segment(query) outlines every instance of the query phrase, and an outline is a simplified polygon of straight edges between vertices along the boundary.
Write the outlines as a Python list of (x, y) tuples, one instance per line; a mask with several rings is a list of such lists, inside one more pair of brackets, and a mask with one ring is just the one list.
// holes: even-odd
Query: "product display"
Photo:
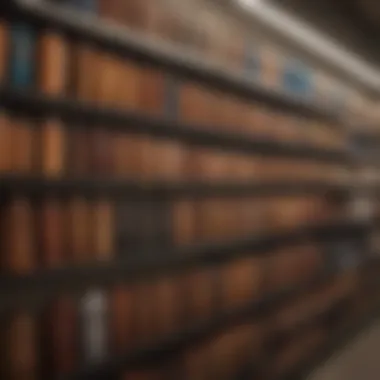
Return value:
[[(367, 314), (379, 296), (368, 290), (376, 279), (375, 254), (368, 252), (371, 218), (361, 219), (353, 212), (354, 158), (350, 153), (350, 135), (343, 121), (312, 99), (314, 76), (300, 64), (284, 67), (285, 58), (269, 48), (258, 48), (259, 57), (246, 57), (248, 30), (218, 9), (195, 2), (131, 0), (46, 0), (46, 12), (21, 10), (0, 21), (0, 80), (3, 102), (0, 112), (0, 228), (1, 278), (8, 293), (0, 293), (1, 378), (5, 380), (73, 379), (174, 380), (238, 379), (238, 374), (249, 372), (247, 379), (281, 380), (327, 343), (332, 333), (355, 322), (359, 316)], [(253, 76), (254, 62), (260, 65), (257, 75), (261, 85), (236, 79)], [(186, 60), (186, 54), (205, 60), (204, 66)], [(267, 87), (278, 90), (284, 85), (289, 93), (269, 92)], [(305, 105), (295, 94), (305, 94)], [(199, 23), (194, 23), (194, 13), (199, 12)], [(211, 61), (222, 70), (208, 68)], [(184, 52), (184, 58), (178, 58), (175, 51)], [(361, 174), (368, 168), (361, 162)], [(32, 3), (15, 7), (34, 7)]]

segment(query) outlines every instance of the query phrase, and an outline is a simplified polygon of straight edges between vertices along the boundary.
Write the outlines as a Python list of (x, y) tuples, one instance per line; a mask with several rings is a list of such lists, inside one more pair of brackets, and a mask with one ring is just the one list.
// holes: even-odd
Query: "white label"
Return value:
[(104, 358), (107, 352), (107, 318), (106, 314), (107, 310), (107, 301), (105, 293), (99, 290), (93, 290), (88, 292), (82, 297), (81, 302), (82, 328), (83, 352), (85, 361), (99, 361)]

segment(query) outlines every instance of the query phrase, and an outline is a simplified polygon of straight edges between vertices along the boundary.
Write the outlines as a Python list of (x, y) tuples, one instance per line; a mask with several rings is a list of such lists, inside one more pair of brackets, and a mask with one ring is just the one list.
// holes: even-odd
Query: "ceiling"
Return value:
[(345, 47), (368, 61), (376, 66), (380, 67), (380, 1), (376, 0), (348, 0), (342, 1), (320, 0), (268, 0), (290, 11), (318, 28)]

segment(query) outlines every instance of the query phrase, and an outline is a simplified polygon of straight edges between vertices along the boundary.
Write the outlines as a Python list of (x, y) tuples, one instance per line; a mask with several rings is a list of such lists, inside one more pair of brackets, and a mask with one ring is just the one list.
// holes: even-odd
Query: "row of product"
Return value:
[(63, 1), (78, 11), (85, 11), (89, 14), (95, 14), (101, 18), (125, 27), (144, 36), (152, 39), (157, 43), (168, 42), (176, 48), (181, 49), (192, 58), (196, 56), (210, 61), (214, 64), (238, 73), (249, 80), (254, 79), (269, 87), (280, 88), (297, 94), (311, 97), (315, 91), (315, 74), (298, 60), (284, 57), (263, 38), (256, 36), (254, 30), (240, 17), (236, 17), (237, 12), (232, 12), (226, 7), (202, 1), (184, 1), (180, 3), (169, 0), (162, 0), (153, 5), (148, 1), (129, 0), (121, 2), (117, 0), (105, 1)]
[(318, 180), (331, 183), (344, 182), (350, 180), (350, 169), (343, 164), (319, 162), (296, 158), (270, 157), (214, 148), (198, 147), (173, 140), (155, 138), (144, 135), (136, 135), (108, 130), (102, 127), (90, 129), (80, 128), (73, 130), (56, 120), (37, 121), (33, 119), (9, 117), (3, 114), (0, 119), (0, 172), (24, 174), (33, 174), (53, 177), (74, 176), (94, 176), (104, 178), (147, 180), (190, 181), (239, 181), (250, 180), (254, 181), (277, 180)]
[(6, 262), (18, 272), (28, 271), (29, 266), (34, 266), (36, 255), (47, 265), (57, 266), (62, 262), (68, 263), (73, 262), (85, 263), (89, 260), (107, 260), (116, 255), (131, 259), (139, 256), (143, 259), (159, 254), (167, 256), (172, 248), (196, 245), (203, 243), (229, 244), (240, 239), (258, 237), (265, 234), (290, 233), (307, 226), (329, 225), (339, 221), (339, 210), (330, 210), (321, 198), (282, 198), (265, 201), (254, 199), (216, 199), (193, 201), (164, 202), (156, 201), (113, 201), (109, 199), (89, 199), (78, 197), (62, 200), (52, 197), (42, 200), (31, 200), (24, 197), (15, 197), (4, 200), (0, 209), (1, 229), (2, 260)]
[[(311, 280), (317, 275), (317, 266), (298, 252), (298, 265), (290, 252), (274, 253), (266, 260), (240, 259), (221, 266), (193, 270), (185, 274), (161, 277), (129, 285), (118, 284), (107, 289), (93, 287), (78, 295), (61, 294), (47, 304), (42, 310), (18, 311), (3, 316), (1, 329), (2, 339), (4, 379), (24, 379), (27, 373), (33, 379), (53, 378), (75, 371), (84, 365), (100, 363), (111, 355), (122, 355), (139, 348), (165, 341), (172, 333), (181, 336), (180, 331), (191, 330), (200, 323), (207, 325), (218, 319), (224, 311), (231, 313), (249, 305), (267, 295), (281, 291), (286, 286), (305, 286), (304, 294), (300, 289), (298, 296), (270, 309), (264, 318), (255, 318), (248, 323), (241, 321), (234, 325), (228, 324), (224, 330), (204, 339), (196, 346), (183, 347), (174, 358), (178, 363), (175, 369), (183, 371), (180, 378), (199, 379), (199, 375), (221, 370), (221, 377), (223, 372), (236, 371), (254, 354), (265, 355), (266, 342), (284, 334), (293, 335), (301, 325), (326, 313), (338, 303), (351, 297), (355, 284), (355, 275), (339, 275), (323, 285), (307, 290)], [(277, 349), (270, 370), (280, 371), (288, 370), (287, 365), (297, 359), (299, 352), (293, 356), (285, 347), (284, 351)], [(145, 368), (150, 368), (147, 362)]]
[(2, 23), (0, 30), (1, 50), (0, 77), (1, 81), (13, 87), (26, 90), (35, 89), (52, 96), (67, 96), (114, 108), (134, 110), (187, 123), (198, 124), (207, 128), (225, 130), (283, 141), (305, 142), (311, 145), (327, 147), (342, 147), (345, 143), (345, 132), (332, 123), (303, 118), (275, 111), (258, 103), (250, 102), (235, 95), (198, 85), (173, 76), (161, 70), (132, 62), (124, 57), (103, 50), (85, 41), (73, 41), (56, 31), (49, 29), (37, 30), (32, 26), (21, 22), (8, 24)]

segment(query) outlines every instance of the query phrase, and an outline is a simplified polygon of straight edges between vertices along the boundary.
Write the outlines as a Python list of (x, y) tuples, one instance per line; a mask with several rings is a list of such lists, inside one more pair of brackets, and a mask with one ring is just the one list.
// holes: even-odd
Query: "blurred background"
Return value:
[(380, 348), (378, 320), (380, 305), (380, 199), (379, 195), (380, 95), (379, 47), (380, 7), (377, 1), (211, 0), (8, 0), (0, 5), (0, 359), (0, 378), (7, 380), (180, 380), (299, 380), (309, 378), (316, 380), (379, 379), (380, 367), (376, 353)]

